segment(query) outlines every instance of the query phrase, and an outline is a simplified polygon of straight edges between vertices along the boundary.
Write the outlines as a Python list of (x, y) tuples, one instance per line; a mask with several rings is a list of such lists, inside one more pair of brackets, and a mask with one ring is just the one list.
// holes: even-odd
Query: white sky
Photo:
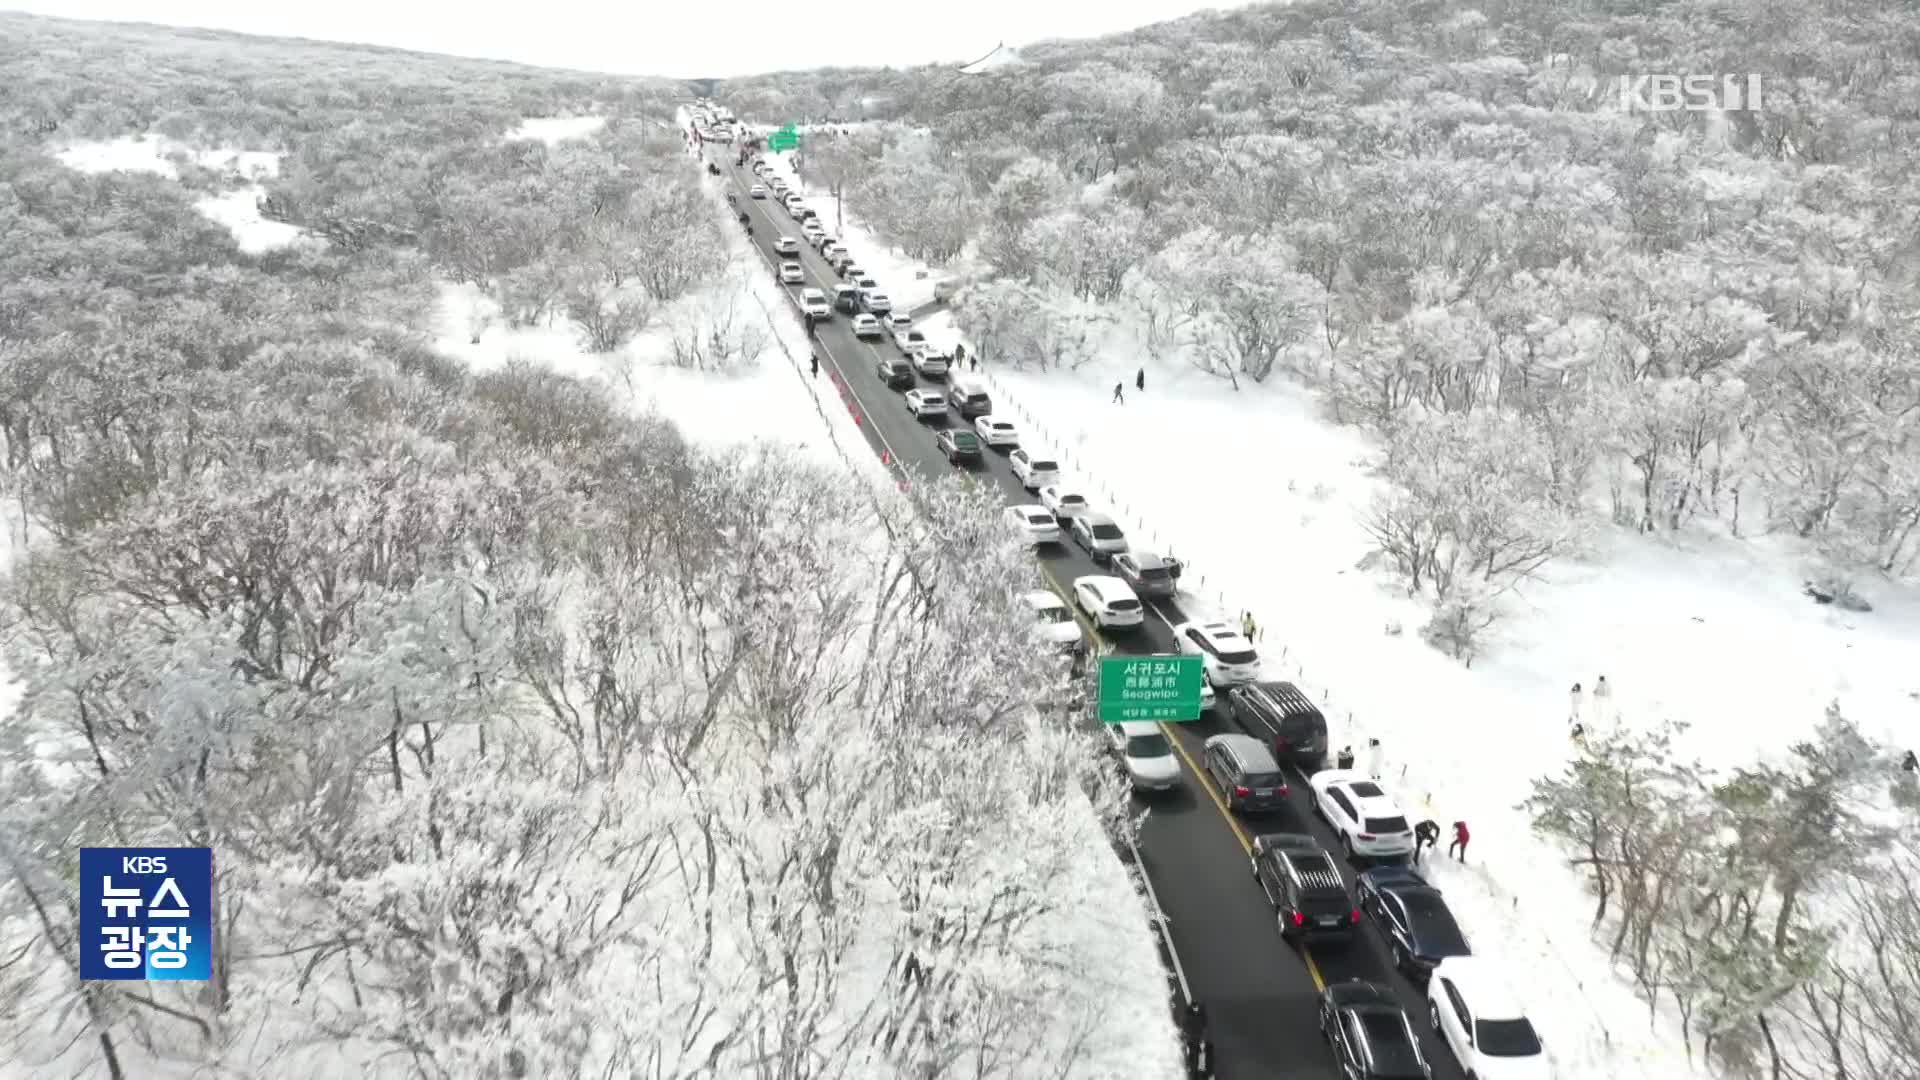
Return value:
[(838, 66), (905, 66), (936, 61), (971, 62), (1004, 40), (1009, 46), (1046, 38), (1099, 36), (1213, 7), (1241, 6), (1233, 0), (917, 0), (897, 6), (847, 4), (837, 19), (832, 8), (786, 0), (745, 0), (727, 5), (649, 0), (622, 4), (605, 0), (514, 0), (498, 5), (479, 0), (315, 0), (0, 0), (0, 7), (66, 18), (146, 22), (223, 29), (245, 33), (356, 42), (584, 70), (690, 78), (738, 76), (775, 70)]

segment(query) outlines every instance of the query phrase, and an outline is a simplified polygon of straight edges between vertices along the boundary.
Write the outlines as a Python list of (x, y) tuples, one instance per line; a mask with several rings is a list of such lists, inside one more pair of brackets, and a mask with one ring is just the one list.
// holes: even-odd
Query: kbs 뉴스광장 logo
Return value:
[(80, 854), (80, 978), (90, 980), (203, 981), (211, 978), (213, 947), (213, 868), (211, 848), (82, 848)]

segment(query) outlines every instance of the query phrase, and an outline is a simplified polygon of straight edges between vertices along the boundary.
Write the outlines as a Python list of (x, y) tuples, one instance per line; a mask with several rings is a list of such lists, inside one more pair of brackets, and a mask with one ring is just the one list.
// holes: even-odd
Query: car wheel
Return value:
[(1442, 1033), (1441, 1021), (1436, 1006), (1430, 1003), (1429, 1008), (1429, 1016), (1431, 1029), (1437, 1036)]
[(1410, 958), (1403, 948), (1396, 942), (1392, 948), (1392, 956), (1394, 967), (1398, 970), (1405, 972), (1409, 970), (1411, 966)]
[(1341, 845), (1345, 858), (1351, 863), (1356, 862), (1356, 855), (1353, 848), (1351, 838), (1343, 833), (1341, 836)]
[(1256, 861), (1250, 858), (1249, 863), (1251, 873), (1254, 879), (1258, 882), (1259, 876), (1258, 865)]

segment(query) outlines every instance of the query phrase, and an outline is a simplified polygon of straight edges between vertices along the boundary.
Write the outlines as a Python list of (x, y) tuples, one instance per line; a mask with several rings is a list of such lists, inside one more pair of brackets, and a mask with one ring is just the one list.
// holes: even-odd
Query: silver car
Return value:
[(1179, 564), (1148, 550), (1130, 550), (1114, 554), (1112, 558), (1112, 571), (1131, 585), (1137, 595), (1144, 597), (1170, 598), (1176, 594), (1178, 588)]
[(1092, 511), (1073, 516), (1070, 531), (1075, 543), (1083, 549), (1098, 563), (1107, 561), (1114, 555), (1128, 550), (1129, 544), (1124, 534), (1109, 515)]
[(1156, 723), (1136, 721), (1105, 724), (1106, 735), (1113, 750), (1123, 763), (1133, 787), (1142, 791), (1166, 791), (1180, 783), (1180, 767), (1170, 742)]

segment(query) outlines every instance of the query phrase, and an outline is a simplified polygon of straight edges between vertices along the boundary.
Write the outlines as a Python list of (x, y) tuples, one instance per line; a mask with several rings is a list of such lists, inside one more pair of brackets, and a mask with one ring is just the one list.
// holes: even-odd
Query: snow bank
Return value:
[(198, 149), (188, 144), (157, 136), (122, 136), (113, 140), (75, 142), (53, 152), (53, 156), (64, 165), (82, 172), (93, 174), (120, 171), (149, 173), (177, 179), (179, 172), (175, 158), (184, 159), (200, 167), (248, 180), (270, 179), (279, 176), (279, 153), (225, 149)]
[(506, 136), (506, 141), (525, 140), (536, 140), (552, 145), (566, 140), (587, 137), (605, 126), (605, 116), (578, 116), (574, 117), (545, 117), (527, 118), (515, 129)]
[(293, 244), (303, 238), (305, 231), (297, 226), (262, 218), (257, 203), (266, 194), (263, 186), (255, 184), (214, 196), (209, 196), (196, 201), (195, 206), (201, 213), (230, 231), (243, 253), (256, 254)]

